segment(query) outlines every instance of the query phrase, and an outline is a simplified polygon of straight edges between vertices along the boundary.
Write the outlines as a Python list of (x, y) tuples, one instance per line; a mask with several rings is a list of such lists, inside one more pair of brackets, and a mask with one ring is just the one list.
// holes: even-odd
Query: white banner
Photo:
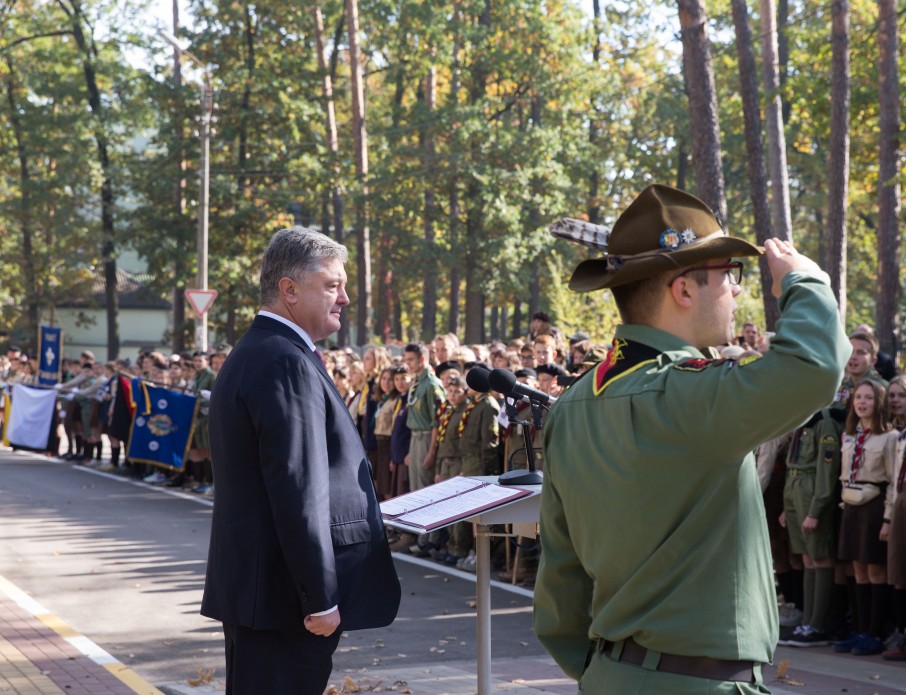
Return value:
[(39, 450), (47, 450), (57, 393), (54, 389), (41, 389), (14, 383), (12, 393), (12, 402), (6, 434), (10, 444)]

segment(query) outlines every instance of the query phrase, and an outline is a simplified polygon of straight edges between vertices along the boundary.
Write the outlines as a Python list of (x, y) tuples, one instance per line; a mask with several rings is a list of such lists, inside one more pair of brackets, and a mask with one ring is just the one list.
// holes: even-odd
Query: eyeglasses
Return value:
[(739, 285), (741, 281), (744, 267), (744, 263), (740, 261), (735, 261), (726, 264), (711, 266), (696, 266), (689, 268), (672, 278), (667, 284), (668, 288), (678, 279), (685, 276), (689, 273), (704, 270), (720, 270), (725, 271), (731, 285)]

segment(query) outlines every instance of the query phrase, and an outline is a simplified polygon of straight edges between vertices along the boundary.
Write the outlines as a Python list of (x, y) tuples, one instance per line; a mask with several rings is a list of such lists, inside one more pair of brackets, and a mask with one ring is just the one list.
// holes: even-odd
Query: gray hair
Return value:
[(337, 259), (345, 264), (348, 260), (348, 251), (345, 247), (321, 233), (304, 227), (298, 226), (281, 230), (274, 234), (265, 251), (260, 272), (260, 301), (262, 305), (271, 304), (279, 294), (279, 282), (284, 276), (299, 281), (308, 273), (319, 270), (324, 260)]

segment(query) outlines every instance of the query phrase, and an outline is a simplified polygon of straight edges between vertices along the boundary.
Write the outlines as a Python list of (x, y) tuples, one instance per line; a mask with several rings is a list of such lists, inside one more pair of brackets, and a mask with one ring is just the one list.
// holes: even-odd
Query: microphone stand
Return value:
[[(535, 469), (534, 450), (532, 443), (531, 426), (538, 432), (542, 429), (544, 406), (534, 400), (530, 401), (533, 423), (519, 418), (516, 400), (505, 396), (506, 410), (508, 419), (511, 424), (522, 426), (524, 447), (513, 452), (508, 463), (511, 469), (498, 477), (498, 485), (541, 485), (543, 481), (543, 473)], [(528, 470), (512, 469), (512, 460), (522, 450), (526, 451)]]

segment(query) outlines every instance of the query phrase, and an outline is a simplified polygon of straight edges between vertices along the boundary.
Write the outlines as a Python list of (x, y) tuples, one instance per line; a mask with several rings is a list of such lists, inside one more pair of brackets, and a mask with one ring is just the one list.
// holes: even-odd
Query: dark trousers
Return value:
[(226, 695), (322, 695), (328, 683), (332, 669), (332, 655), (337, 648), (342, 630), (338, 629), (328, 637), (314, 635), (305, 630), (297, 631), (279, 631), (257, 630), (246, 627), (224, 623), (227, 682)]

